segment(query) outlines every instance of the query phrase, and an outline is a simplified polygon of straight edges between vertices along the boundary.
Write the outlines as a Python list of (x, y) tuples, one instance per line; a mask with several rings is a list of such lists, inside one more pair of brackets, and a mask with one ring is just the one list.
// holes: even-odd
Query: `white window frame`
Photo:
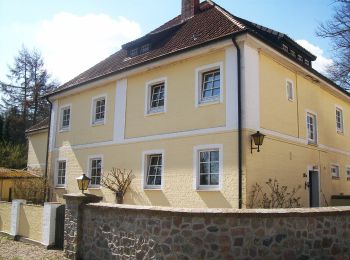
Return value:
[[(330, 165), (330, 169), (331, 177), (333, 180), (339, 180), (340, 178), (340, 168), (339, 164), (336, 164), (334, 163)], [(333, 176), (332, 169), (338, 169), (338, 176)]]
[[(89, 178), (93, 177), (91, 175), (92, 165), (91, 161), (94, 159), (101, 159), (101, 181), (102, 179), (104, 167), (104, 161), (102, 153), (97, 155), (92, 155), (88, 156), (87, 167), (88, 170), (87, 175)], [(100, 189), (101, 187), (101, 185), (91, 184), (91, 182), (90, 181), (89, 188), (90, 189)]]
[[(212, 104), (223, 103), (224, 92), (224, 67), (223, 62), (219, 62), (217, 63), (211, 64), (199, 67), (195, 69), (195, 107), (198, 107)], [(220, 70), (220, 95), (216, 98), (206, 100), (202, 100), (202, 86), (203, 74), (218, 69)]]
[[(164, 185), (165, 181), (164, 182), (165, 157), (165, 152), (162, 148), (158, 150), (151, 150), (143, 151), (141, 161), (142, 159), (142, 163), (141, 170), (142, 168), (141, 188), (142, 186), (144, 190), (163, 190)], [(155, 154), (161, 154), (162, 156), (162, 160), (161, 179), (161, 185), (147, 185), (148, 164), (148, 160), (149, 156), (153, 155), (157, 155)]]
[[(194, 181), (193, 182), (194, 187), (193, 188), (197, 191), (219, 191), (222, 189), (223, 177), (223, 144), (208, 144), (204, 145), (199, 145), (194, 147), (193, 150), (193, 170), (194, 168), (193, 177)], [(219, 184), (217, 185), (200, 185), (200, 160), (199, 153), (205, 151), (209, 151), (211, 150), (218, 150), (219, 152)]]
[[(335, 108), (335, 118), (336, 126), (336, 130), (338, 134), (344, 134), (344, 111), (342, 107), (338, 105), (336, 105)], [(337, 115), (337, 111), (340, 111), (341, 113), (341, 128), (338, 128)]]
[(346, 175), (347, 181), (350, 181), (350, 165), (348, 165), (344, 168), (346, 169), (345, 173), (346, 171)]
[[(168, 84), (167, 77), (162, 77), (160, 78), (159, 78), (146, 82), (145, 87), (145, 96), (144, 115), (146, 116), (159, 114), (166, 113), (167, 109), (167, 92)], [(162, 108), (156, 109), (151, 109), (150, 106), (151, 96), (151, 92), (152, 86), (159, 84), (163, 84), (162, 83), (164, 84), (164, 105)]]
[[(318, 118), (317, 113), (314, 112), (309, 110), (306, 110), (306, 115), (305, 119), (306, 127), (306, 139), (308, 144), (313, 145), (317, 145), (318, 143), (318, 136), (319, 138), (318, 131)], [(314, 116), (315, 120), (315, 131), (314, 136), (315, 134), (315, 140), (310, 140), (309, 138), (308, 121), (308, 116), (309, 114), (313, 116)]]
[[(92, 97), (91, 108), (91, 116), (90, 125), (93, 126), (103, 125), (106, 124), (107, 120), (107, 94), (103, 94), (96, 96)], [(96, 105), (98, 100), (105, 98), (105, 104), (104, 119), (102, 120), (96, 121)]]
[[(55, 162), (55, 169), (54, 182), (55, 188), (66, 188), (67, 184), (68, 168), (68, 162), (67, 158), (57, 158)], [(65, 161), (66, 165), (65, 172), (65, 183), (63, 184), (58, 184), (58, 170), (59, 162), (61, 161)]]
[[(286, 86), (285, 84), (286, 88), (286, 96), (289, 101), (293, 102), (295, 99), (294, 86), (294, 82), (290, 79), (286, 79), (286, 84), (285, 82)], [(291, 91), (292, 97), (289, 96), (289, 92), (288, 88), (289, 84), (288, 86), (289, 82), (291, 85)]]
[[(71, 130), (72, 120), (72, 106), (71, 104), (68, 104), (60, 106), (59, 111), (59, 127), (58, 131), (61, 132), (66, 132)], [(70, 113), (69, 126), (67, 127), (63, 127), (63, 110), (67, 109), (68, 108), (70, 109)]]

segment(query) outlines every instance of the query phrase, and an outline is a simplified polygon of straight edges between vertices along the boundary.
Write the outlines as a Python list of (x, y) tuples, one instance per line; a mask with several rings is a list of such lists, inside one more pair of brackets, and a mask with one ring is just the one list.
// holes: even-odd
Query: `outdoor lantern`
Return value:
[[(252, 151), (256, 149), (258, 153), (259, 151), (260, 153), (260, 147), (263, 143), (263, 142), (265, 135), (261, 133), (258, 130), (256, 133), (251, 135), (251, 154), (252, 152)], [(256, 146), (258, 147), (254, 147), (253, 146), (253, 140), (255, 145)]]
[(81, 190), (83, 194), (85, 189), (86, 190), (87, 190), (91, 179), (84, 174), (83, 175), (77, 178), (76, 177), (79, 189), (80, 190)]

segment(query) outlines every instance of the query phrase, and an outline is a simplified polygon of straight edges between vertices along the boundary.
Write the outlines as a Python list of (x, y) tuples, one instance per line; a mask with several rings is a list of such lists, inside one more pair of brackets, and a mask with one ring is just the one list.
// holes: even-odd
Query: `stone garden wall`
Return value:
[(79, 255), (84, 259), (125, 259), (122, 257), (130, 257), (134, 259), (234, 259), (246, 257), (250, 258), (309, 259), (318, 256), (328, 257), (337, 256), (347, 259), (350, 254), (350, 207), (336, 208), (273, 210), (214, 210), (210, 209), (198, 210), (148, 207), (95, 203), (81, 206), (82, 231), (79, 248)]

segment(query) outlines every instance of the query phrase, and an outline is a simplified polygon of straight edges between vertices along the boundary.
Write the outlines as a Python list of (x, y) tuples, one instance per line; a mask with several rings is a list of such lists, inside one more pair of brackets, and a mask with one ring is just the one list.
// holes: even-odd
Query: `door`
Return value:
[(310, 207), (318, 207), (320, 206), (319, 195), (320, 194), (319, 187), (319, 172), (317, 171), (309, 171), (309, 195)]
[(55, 248), (63, 250), (64, 242), (64, 229), (65, 211), (65, 205), (60, 205), (56, 210), (56, 217), (55, 236)]

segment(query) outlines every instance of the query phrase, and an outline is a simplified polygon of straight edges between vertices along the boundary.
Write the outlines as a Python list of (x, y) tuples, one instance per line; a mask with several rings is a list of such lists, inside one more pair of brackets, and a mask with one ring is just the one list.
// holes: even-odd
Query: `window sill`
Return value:
[(101, 188), (101, 186), (91, 186), (93, 187), (88, 187), (88, 190), (100, 190)]
[(65, 129), (61, 129), (57, 132), (61, 133), (68, 132), (70, 131), (70, 128), (63, 128)]
[(64, 189), (65, 191), (66, 187), (64, 186), (55, 186), (55, 189), (59, 189), (63, 190)]
[(145, 115), (145, 117), (157, 115), (164, 114), (165, 112), (165, 110), (161, 110), (157, 111), (148, 111)]
[(162, 191), (162, 189), (159, 185), (159, 187), (144, 187), (144, 189), (142, 190), (147, 191)]
[(340, 177), (332, 177), (332, 180), (340, 180)]
[(198, 107), (204, 107), (212, 105), (220, 104), (220, 102), (221, 104), (220, 99), (214, 99), (212, 100), (204, 101), (200, 101), (198, 105)]
[(308, 141), (308, 143), (307, 144), (311, 146), (318, 147), (318, 144), (313, 142)]
[(221, 188), (217, 187), (212, 187), (214, 188), (208, 187), (197, 187), (196, 191), (199, 192), (220, 192), (221, 190)]
[(337, 130), (337, 134), (342, 135), (344, 135), (344, 132), (342, 131)]
[(91, 123), (92, 128), (93, 127), (98, 126), (105, 125), (105, 121), (97, 121), (99, 122), (95, 122)]

